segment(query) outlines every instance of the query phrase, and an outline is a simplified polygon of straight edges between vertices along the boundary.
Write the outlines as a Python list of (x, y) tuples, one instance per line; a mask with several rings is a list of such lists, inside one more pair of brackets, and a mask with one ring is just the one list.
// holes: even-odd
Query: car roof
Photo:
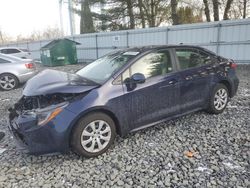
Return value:
[(15, 47), (0, 47), (0, 49), (19, 49), (21, 48)]
[(206, 51), (207, 52), (212, 54), (216, 54), (215, 53), (202, 47), (193, 45), (185, 45), (179, 44), (181, 45), (157, 45), (141, 46), (129, 48), (122, 50), (119, 51), (125, 51), (123, 52), (130, 51), (135, 51), (144, 52), (152, 50), (158, 50), (168, 48), (194, 48)]

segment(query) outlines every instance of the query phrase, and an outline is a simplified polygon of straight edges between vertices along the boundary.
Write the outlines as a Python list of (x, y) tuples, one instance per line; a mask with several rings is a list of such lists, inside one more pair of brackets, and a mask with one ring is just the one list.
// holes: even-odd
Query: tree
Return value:
[(210, 16), (210, 12), (209, 7), (208, 0), (203, 0), (203, 1), (205, 8), (204, 10), (207, 22), (210, 22), (211, 20)]
[(232, 3), (234, 1), (232, 0), (227, 0), (225, 9), (223, 17), (224, 20), (228, 20), (229, 19), (228, 14), (229, 11)]
[(246, 13), (247, 5), (247, 0), (244, 0), (243, 3), (243, 19), (247, 18), (246, 17)]
[(139, 12), (141, 21), (142, 28), (145, 28), (146, 24), (144, 14), (143, 5), (143, 1), (142, 0), (138, 0), (138, 4), (139, 10), (140, 14)]
[(134, 29), (135, 27), (135, 19), (133, 11), (133, 1), (131, 0), (126, 0), (127, 9), (129, 18), (129, 23), (130, 21), (129, 27), (130, 29)]
[(167, 0), (143, 0), (142, 7), (143, 5), (143, 9), (146, 19), (147, 25), (150, 27), (154, 27), (158, 26), (163, 22), (169, 21), (168, 20), (170, 11), (169, 10), (169, 4)]
[(177, 13), (178, 17), (179, 24), (188, 24), (193, 23), (202, 22), (202, 17), (201, 13), (198, 15), (194, 15), (194, 11), (193, 8), (187, 6), (185, 7), (181, 7), (179, 8)]
[(80, 20), (80, 34), (87, 33), (91, 33), (95, 32), (93, 21), (92, 13), (91, 12), (90, 7), (89, 0), (82, 0), (81, 3)]
[(177, 11), (177, 7), (178, 3), (177, 0), (171, 0), (171, 16), (173, 23), (173, 25), (178, 25), (179, 23)]
[(213, 4), (213, 9), (214, 17), (214, 21), (219, 21), (219, 4), (218, 0), (212, 0)]

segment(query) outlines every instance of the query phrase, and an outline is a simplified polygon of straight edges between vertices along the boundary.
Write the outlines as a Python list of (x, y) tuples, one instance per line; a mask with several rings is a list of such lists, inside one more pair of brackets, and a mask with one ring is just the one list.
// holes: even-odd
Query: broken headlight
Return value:
[(50, 106), (45, 108), (36, 110), (36, 113), (38, 121), (38, 125), (41, 126), (47, 123), (53, 119), (62, 112), (65, 107), (69, 104), (68, 102), (65, 102), (55, 105)]

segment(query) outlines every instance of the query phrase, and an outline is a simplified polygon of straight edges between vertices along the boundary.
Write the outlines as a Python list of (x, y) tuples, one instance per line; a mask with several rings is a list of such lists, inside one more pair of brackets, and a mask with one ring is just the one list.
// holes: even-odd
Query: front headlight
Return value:
[(46, 108), (40, 109), (36, 111), (36, 113), (38, 120), (38, 125), (41, 126), (47, 123), (57, 116), (57, 115), (61, 113), (62, 111), (69, 103), (65, 102), (63, 103), (61, 103), (57, 105), (53, 105)]

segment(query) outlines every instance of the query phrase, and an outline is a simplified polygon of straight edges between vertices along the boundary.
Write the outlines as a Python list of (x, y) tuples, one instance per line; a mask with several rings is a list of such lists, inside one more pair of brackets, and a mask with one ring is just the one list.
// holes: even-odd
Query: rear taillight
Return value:
[(31, 69), (35, 68), (35, 67), (34, 63), (26, 63), (25, 65), (27, 69)]
[(236, 69), (237, 65), (236, 63), (231, 63), (230, 66), (232, 69)]

